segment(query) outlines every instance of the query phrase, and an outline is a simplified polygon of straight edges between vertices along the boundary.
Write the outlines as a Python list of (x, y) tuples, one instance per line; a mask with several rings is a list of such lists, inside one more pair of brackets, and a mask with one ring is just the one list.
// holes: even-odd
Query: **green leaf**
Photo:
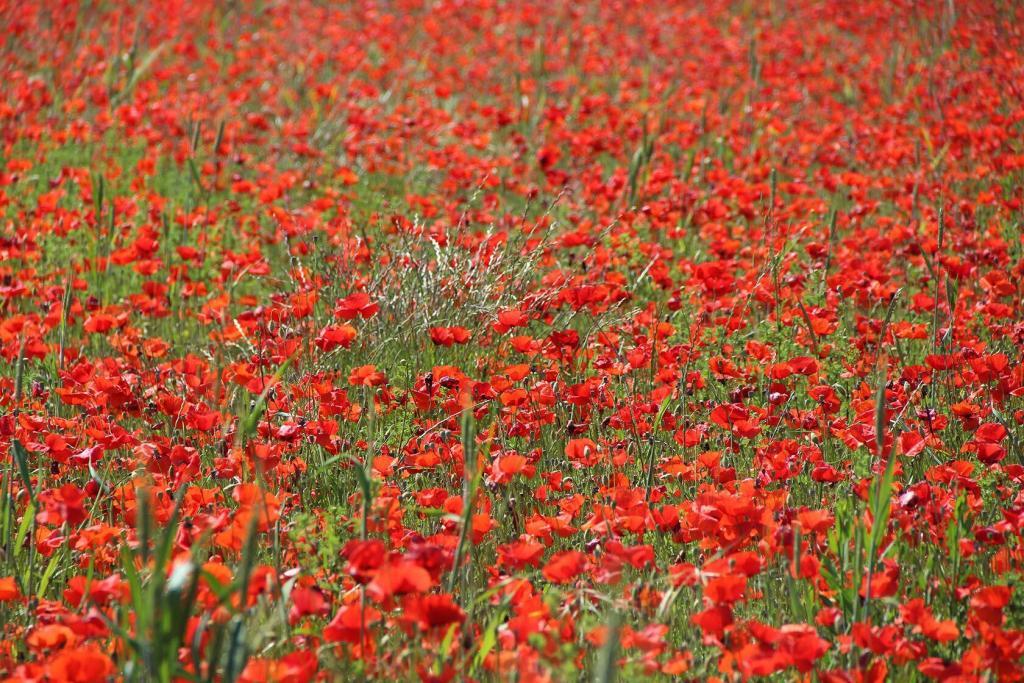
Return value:
[(11, 444), (13, 453), (23, 484), (28, 492), (31, 501), (34, 507), (36, 501), (35, 494), (31, 479), (28, 463), (28, 454), (26, 450), (18, 440), (14, 439)]
[(143, 77), (150, 69), (156, 60), (167, 47), (168, 43), (163, 42), (145, 55), (138, 67), (134, 69), (129, 81), (125, 87), (124, 94), (130, 93)]
[(13, 546), (13, 554), (15, 558), (19, 557), (24, 548), (24, 542), (34, 521), (36, 508), (34, 504), (30, 503), (26, 509), (19, 524), (16, 534)]
[(608, 623), (605, 641), (599, 653), (597, 667), (595, 673), (595, 683), (612, 683), (616, 680), (617, 660), (622, 619), (622, 614), (613, 611)]
[(36, 597), (40, 599), (44, 597), (50, 582), (55, 572), (59, 565), (59, 562), (62, 556), (55, 552), (51, 558), (40, 580), (36, 593)]

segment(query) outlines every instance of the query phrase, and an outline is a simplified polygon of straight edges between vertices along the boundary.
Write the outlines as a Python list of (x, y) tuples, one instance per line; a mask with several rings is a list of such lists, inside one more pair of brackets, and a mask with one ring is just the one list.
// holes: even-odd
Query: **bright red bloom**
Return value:
[(571, 582), (583, 572), (587, 564), (586, 556), (577, 551), (564, 551), (555, 554), (544, 567), (543, 574), (546, 579), (555, 583), (563, 584)]

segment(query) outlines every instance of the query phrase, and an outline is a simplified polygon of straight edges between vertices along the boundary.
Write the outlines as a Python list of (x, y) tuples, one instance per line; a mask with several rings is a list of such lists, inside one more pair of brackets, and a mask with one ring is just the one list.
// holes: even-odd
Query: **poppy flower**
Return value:
[(21, 594), (14, 577), (2, 577), (0, 580), (0, 602), (7, 602), (17, 600), (21, 597)]
[(349, 384), (356, 386), (380, 386), (386, 383), (387, 379), (386, 374), (378, 370), (375, 365), (364, 365), (355, 368), (351, 371), (348, 378)]
[(552, 556), (543, 569), (543, 574), (546, 579), (555, 583), (562, 584), (569, 583), (582, 573), (587, 564), (586, 556), (577, 551), (562, 551)]
[(465, 613), (453, 600), (451, 595), (445, 594), (431, 594), (429, 595), (410, 595), (403, 602), (403, 620), (414, 623), (421, 629), (425, 631), (446, 628), (453, 624), (461, 624), (465, 618)]
[(449, 347), (455, 344), (464, 344), (470, 341), (471, 336), (469, 330), (463, 327), (433, 327), (429, 329), (429, 335), (433, 343), (437, 345)]
[(324, 629), (323, 636), (326, 641), (332, 643), (347, 643), (354, 644), (359, 643), (361, 638), (365, 636), (365, 629), (377, 623), (381, 618), (381, 614), (377, 609), (370, 607), (361, 608), (357, 605), (346, 605), (341, 607)]
[(339, 325), (337, 326), (327, 326), (322, 329), (315, 340), (315, 344), (321, 351), (328, 352), (333, 350), (339, 347), (348, 348), (357, 335), (356, 329), (350, 325)]
[(238, 680), (245, 683), (267, 682), (272, 683), (300, 683), (313, 679), (318, 669), (317, 659), (314, 653), (307, 651), (298, 651), (286, 655), (277, 660), (259, 657), (250, 658)]
[(344, 320), (352, 320), (358, 318), (366, 319), (371, 317), (379, 311), (379, 305), (373, 302), (368, 294), (364, 292), (356, 292), (337, 301), (334, 311), (335, 316)]

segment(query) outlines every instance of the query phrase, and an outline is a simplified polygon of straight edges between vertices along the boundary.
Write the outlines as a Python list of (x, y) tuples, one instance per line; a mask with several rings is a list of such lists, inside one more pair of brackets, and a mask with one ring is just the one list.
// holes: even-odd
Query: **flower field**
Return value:
[(345, 681), (1024, 681), (1024, 5), (1012, 0), (618, 0), (598, 1), (398, 0), (0, 0), (0, 681), (276, 682)]

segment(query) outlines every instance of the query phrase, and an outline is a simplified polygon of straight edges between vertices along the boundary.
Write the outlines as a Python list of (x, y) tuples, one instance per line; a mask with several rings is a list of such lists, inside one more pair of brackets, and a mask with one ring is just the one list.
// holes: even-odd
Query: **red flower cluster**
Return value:
[(1024, 237), (1024, 4), (977, 0), (865, 2), (421, 2), (56, 2), (5, 3), (0, 137), (0, 681), (562, 680), (743, 680), (769, 676), (822, 681), (1024, 681)]

